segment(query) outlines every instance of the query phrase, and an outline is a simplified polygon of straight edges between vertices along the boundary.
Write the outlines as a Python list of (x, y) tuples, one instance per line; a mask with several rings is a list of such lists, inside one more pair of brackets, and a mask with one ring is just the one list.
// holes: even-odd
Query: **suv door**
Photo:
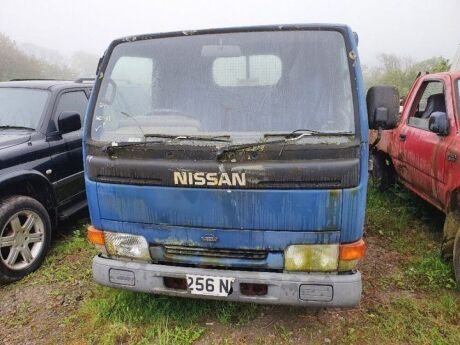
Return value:
[(82, 129), (72, 132), (63, 134), (59, 134), (58, 121), (59, 116), (62, 112), (71, 111), (79, 113), (83, 124), (83, 117), (85, 113), (88, 101), (87, 94), (83, 88), (78, 90), (64, 91), (58, 96), (51, 120), (57, 130), (56, 134), (50, 142), (52, 149), (52, 158), (54, 165), (54, 184), (59, 207), (85, 197), (82, 155)]
[(406, 121), (402, 126), (399, 137), (400, 143), (400, 154), (399, 158), (400, 162), (398, 169), (401, 177), (408, 186), (420, 193), (434, 204), (441, 208), (443, 198), (438, 189), (439, 185), (445, 183), (445, 164), (447, 148), (450, 142), (451, 136), (441, 136), (430, 131), (428, 125), (430, 115), (435, 112), (447, 112), (449, 117), (451, 116), (446, 106), (447, 102), (445, 95), (446, 82), (442, 79), (425, 79), (421, 84), (415, 98), (412, 103), (406, 108), (409, 113)]

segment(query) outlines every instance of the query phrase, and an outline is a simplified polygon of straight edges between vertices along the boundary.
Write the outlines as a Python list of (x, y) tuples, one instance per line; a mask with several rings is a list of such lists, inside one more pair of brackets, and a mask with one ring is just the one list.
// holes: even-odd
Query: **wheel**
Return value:
[(394, 185), (395, 181), (395, 175), (392, 167), (387, 159), (385, 155), (378, 152), (373, 151), (371, 154), (372, 164), (371, 176), (373, 183), (379, 191), (384, 191), (388, 189)]
[(453, 260), (454, 270), (457, 284), (460, 288), (460, 229), (457, 233), (454, 244), (453, 255)]
[(49, 216), (46, 210), (41, 203), (32, 198), (24, 196), (11, 196), (0, 201), (0, 284), (10, 283), (18, 280), (29, 274), (40, 267), (49, 248), (51, 239), (51, 224)]
[(442, 257), (445, 261), (449, 261), (452, 259), (453, 255), (454, 242), (457, 234), (460, 229), (460, 212), (456, 211), (449, 211), (446, 216), (444, 224), (443, 233), (443, 240), (441, 248)]

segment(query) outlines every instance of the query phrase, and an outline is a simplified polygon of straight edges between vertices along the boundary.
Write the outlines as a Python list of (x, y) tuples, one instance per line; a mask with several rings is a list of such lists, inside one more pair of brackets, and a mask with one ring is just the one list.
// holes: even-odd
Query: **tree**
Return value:
[(0, 32), (0, 81), (4, 81), (12, 79), (75, 79), (75, 74), (69, 67), (48, 63), (39, 59), (29, 56), (19, 49), (15, 43), (15, 42), (5, 35)]
[(379, 66), (371, 68), (364, 66), (363, 71), (364, 81), (367, 88), (377, 85), (389, 85), (396, 86), (399, 90), (401, 96), (405, 96), (419, 72), (427, 72), (434, 73), (448, 71), (450, 67), (448, 59), (441, 57), (435, 57), (425, 60), (416, 63), (412, 58), (401, 57), (391, 54), (381, 54), (378, 56)]

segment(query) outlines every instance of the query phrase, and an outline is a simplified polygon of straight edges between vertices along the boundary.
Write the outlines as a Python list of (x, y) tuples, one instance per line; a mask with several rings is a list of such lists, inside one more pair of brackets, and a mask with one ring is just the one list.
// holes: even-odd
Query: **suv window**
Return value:
[(88, 101), (85, 91), (70, 91), (72, 92), (67, 92), (61, 95), (59, 100), (57, 106), (55, 113), (56, 119), (62, 112), (67, 111), (74, 111), (79, 113), (83, 123), (83, 118), (85, 114)]
[(0, 90), (0, 126), (21, 126), (36, 129), (45, 110), (46, 103), (49, 96), (49, 92), (45, 90), (21, 88), (8, 88), (2, 87)]
[(423, 83), (411, 109), (410, 118), (409, 116), (408, 124), (415, 127), (426, 130), (429, 130), (428, 125), (430, 115), (435, 112), (446, 112), (444, 90), (444, 86), (442, 81), (428, 81)]

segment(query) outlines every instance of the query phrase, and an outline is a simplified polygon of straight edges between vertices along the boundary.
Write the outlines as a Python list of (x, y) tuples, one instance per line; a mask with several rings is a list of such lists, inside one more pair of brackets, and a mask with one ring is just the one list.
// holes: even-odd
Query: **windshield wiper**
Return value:
[(146, 138), (154, 137), (157, 138), (168, 138), (173, 140), (171, 141), (182, 140), (191, 140), (210, 141), (229, 142), (230, 140), (230, 136), (228, 135), (178, 135), (162, 134), (158, 134), (148, 133), (143, 135)]
[[(207, 141), (230, 142), (230, 135), (219, 135), (215, 136), (203, 135), (182, 135), (160, 134), (148, 133), (144, 134), (144, 141), (113, 142), (103, 148), (103, 151), (110, 153), (117, 149), (126, 147), (141, 146), (145, 146), (153, 144), (171, 143), (171, 142), (179, 140), (192, 140)], [(172, 139), (168, 141), (164, 140), (156, 141), (145, 140), (145, 139), (149, 138), (153, 138)]]
[(5, 125), (0, 125), (0, 129), (19, 129), (32, 130), (34, 131), (35, 129), (30, 127), (22, 126)]
[(264, 145), (283, 144), (283, 145), (279, 153), (279, 157), (283, 152), (286, 144), (290, 142), (294, 142), (299, 140), (305, 137), (314, 135), (317, 136), (337, 136), (350, 135), (353, 133), (345, 132), (323, 132), (314, 130), (304, 129), (297, 129), (291, 132), (283, 133), (279, 133), (265, 134), (263, 138), (270, 137), (282, 136), (284, 138), (268, 141), (262, 141), (250, 143), (236, 145), (232, 145), (225, 147), (218, 151), (217, 158), (219, 158), (227, 152), (243, 149), (256, 147)]
[(282, 136), (284, 139), (280, 139), (268, 141), (262, 141), (244, 144), (232, 145), (225, 147), (218, 151), (217, 156), (219, 159), (224, 153), (228, 152), (242, 149), (251, 148), (264, 145), (283, 144), (283, 146), (279, 154), (280, 156), (283, 151), (286, 143), (296, 141), (306, 136), (317, 135), (326, 135), (326, 133), (313, 130), (302, 129), (298, 129), (291, 132), (285, 133), (265, 134), (264, 137), (277, 136)]

